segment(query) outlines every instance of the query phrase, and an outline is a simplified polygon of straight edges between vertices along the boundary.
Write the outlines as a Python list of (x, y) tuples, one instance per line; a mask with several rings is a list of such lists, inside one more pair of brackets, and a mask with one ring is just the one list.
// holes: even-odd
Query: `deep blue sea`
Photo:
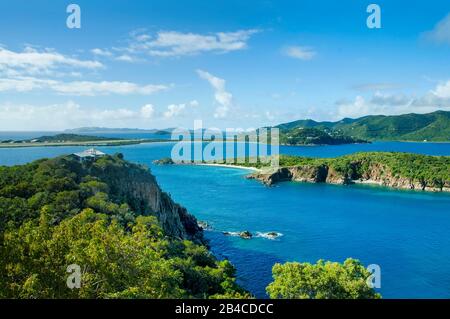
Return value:
[[(386, 298), (450, 298), (450, 194), (425, 193), (416, 191), (401, 191), (375, 186), (345, 186), (299, 183), (284, 183), (268, 188), (256, 181), (243, 178), (249, 172), (241, 169), (203, 166), (154, 166), (151, 162), (155, 159), (169, 156), (173, 143), (154, 143), (137, 145), (99, 148), (106, 153), (122, 152), (127, 160), (147, 164), (156, 176), (162, 188), (200, 220), (207, 221), (213, 226), (213, 230), (205, 232), (213, 252), (219, 257), (229, 258), (236, 267), (239, 283), (259, 297), (265, 297), (265, 287), (271, 280), (271, 268), (274, 263), (290, 261), (313, 262), (322, 259), (342, 262), (349, 257), (360, 259), (365, 265), (378, 264), (381, 268), (381, 294)], [(450, 143), (415, 143), (382, 142), (370, 144), (310, 147), (280, 147), (281, 153), (319, 157), (332, 157), (360, 151), (398, 151), (437, 155), (450, 155)], [(34, 148), (0, 149), (0, 165), (11, 165), (25, 163), (39, 158), (71, 153), (85, 148), (79, 147), (43, 147)], [(255, 238), (248, 240), (223, 235), (221, 231), (239, 231), (248, 230), (254, 233), (274, 231), (284, 234), (278, 240)]]

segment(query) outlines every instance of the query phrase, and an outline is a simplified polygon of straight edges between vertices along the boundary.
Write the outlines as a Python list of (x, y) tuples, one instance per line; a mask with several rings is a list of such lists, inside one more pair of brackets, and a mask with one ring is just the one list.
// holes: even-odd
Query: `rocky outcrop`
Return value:
[(154, 159), (153, 164), (158, 165), (172, 165), (176, 163), (171, 159), (173, 158), (163, 158), (161, 159), (155, 160)]
[(109, 185), (111, 196), (115, 197), (117, 202), (126, 202), (136, 214), (156, 216), (166, 235), (171, 237), (183, 239), (189, 239), (199, 242), (203, 242), (203, 233), (195, 217), (189, 213), (185, 208), (174, 202), (168, 194), (162, 191), (153, 175), (148, 168), (121, 160), (116, 159), (114, 165), (107, 165), (103, 167), (99, 167), (95, 164), (91, 169), (91, 175), (99, 177)]
[(361, 183), (374, 184), (401, 189), (406, 189), (439, 192), (450, 192), (450, 182), (436, 183), (432, 184), (424, 180), (419, 179), (414, 180), (393, 174), (389, 168), (381, 163), (375, 163), (370, 165), (363, 170), (361, 169), (361, 163), (356, 162), (351, 164), (353, 167), (348, 171), (352, 172), (350, 176), (346, 173), (343, 173), (325, 164), (319, 165), (308, 165), (288, 167), (283, 167), (270, 171), (260, 171), (247, 176), (247, 178), (259, 180), (268, 186), (270, 186), (279, 182), (288, 181), (320, 183), (339, 184), (344, 185), (348, 184)]

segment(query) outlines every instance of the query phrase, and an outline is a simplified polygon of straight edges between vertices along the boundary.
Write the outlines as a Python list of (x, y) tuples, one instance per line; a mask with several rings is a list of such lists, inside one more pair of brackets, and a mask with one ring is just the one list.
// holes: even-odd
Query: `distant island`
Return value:
[(425, 114), (408, 114), (392, 116), (378, 115), (371, 115), (355, 119), (345, 118), (336, 122), (319, 122), (309, 119), (290, 122), (274, 126), (280, 129), (280, 139), (284, 139), (289, 136), (295, 137), (298, 128), (311, 129), (315, 129), (327, 132), (332, 136), (343, 136), (358, 140), (367, 140), (372, 141), (376, 140), (419, 141), (434, 141), (439, 142), (450, 141), (450, 112), (446, 111), (436, 111), (436, 112)]
[(127, 128), (116, 128), (96, 127), (79, 127), (81, 128), (69, 129), (65, 130), (64, 133), (88, 133), (92, 134), (111, 133), (140, 133), (144, 134), (146, 133), (150, 134), (165, 135), (170, 135), (173, 129), (174, 128), (160, 129), (149, 129)]
[(259, 168), (258, 171), (248, 176), (248, 178), (260, 180), (268, 186), (283, 181), (294, 181), (320, 183), (341, 184), (345, 185), (359, 183), (376, 184), (401, 189), (407, 189), (440, 192), (450, 192), (450, 156), (434, 156), (395, 152), (363, 152), (334, 158), (313, 158), (281, 155), (279, 161), (280, 168), (271, 168), (266, 164), (258, 163), (254, 164), (248, 163), (236, 164), (240, 166), (250, 166)]
[(63, 133), (50, 136), (43, 136), (35, 138), (23, 140), (4, 140), (0, 141), (0, 148), (23, 147), (55, 146), (112, 146), (129, 145), (152, 142), (165, 141), (167, 140), (149, 139), (125, 139), (108, 137), (104, 137), (73, 134)]

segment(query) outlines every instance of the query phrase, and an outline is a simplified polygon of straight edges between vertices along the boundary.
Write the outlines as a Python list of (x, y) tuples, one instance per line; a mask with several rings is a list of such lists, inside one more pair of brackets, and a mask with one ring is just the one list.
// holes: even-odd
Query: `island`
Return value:
[(166, 135), (170, 136), (173, 128), (161, 129), (150, 129), (128, 128), (118, 128), (96, 127), (79, 127), (81, 128), (70, 129), (66, 129), (63, 133), (86, 134), (92, 135), (97, 134), (103, 134), (107, 133), (109, 134), (113, 133), (118, 134), (122, 133), (123, 134), (131, 134), (129, 133), (137, 134), (135, 133), (142, 134)]
[(138, 144), (156, 142), (169, 142), (165, 139), (126, 139), (118, 138), (83, 135), (68, 133), (59, 134), (48, 136), (44, 136), (23, 140), (4, 140), (0, 141), (0, 148), (28, 147), (57, 146), (117, 146)]

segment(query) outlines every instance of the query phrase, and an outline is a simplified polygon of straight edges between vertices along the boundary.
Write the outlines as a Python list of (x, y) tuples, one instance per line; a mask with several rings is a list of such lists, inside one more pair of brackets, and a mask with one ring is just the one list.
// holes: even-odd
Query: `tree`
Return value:
[(343, 264), (320, 260), (315, 264), (306, 263), (290, 262), (283, 264), (275, 264), (272, 270), (273, 274), (274, 280), (266, 289), (270, 297), (274, 299), (280, 298), (283, 299), (377, 299), (382, 297), (366, 284), (367, 278), (371, 275), (358, 260), (349, 258)]
[[(129, 163), (117, 156), (106, 156), (92, 163), (81, 164), (74, 158), (66, 156), (48, 160), (42, 160), (21, 166), (0, 168), (0, 298), (216, 298), (220, 297), (235, 298), (247, 298), (252, 297), (236, 284), (234, 268), (228, 261), (219, 261), (203, 246), (188, 240), (180, 240), (168, 235), (158, 219), (145, 202), (134, 195), (139, 190), (130, 186), (136, 180), (156, 186), (154, 178), (146, 168)], [(68, 265), (79, 265), (81, 273), (81, 287), (72, 289), (67, 286)]]

